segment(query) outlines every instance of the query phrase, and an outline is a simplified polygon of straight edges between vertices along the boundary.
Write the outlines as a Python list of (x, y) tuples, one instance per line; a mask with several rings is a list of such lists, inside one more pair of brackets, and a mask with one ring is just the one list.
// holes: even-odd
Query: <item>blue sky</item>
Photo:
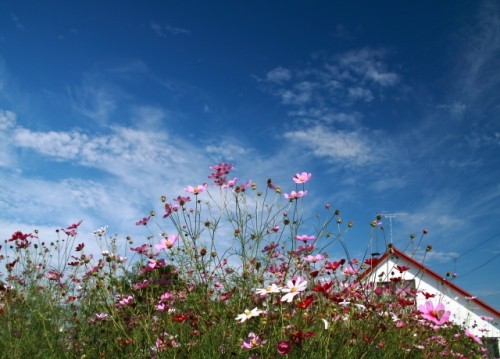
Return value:
[(362, 253), (370, 237), (369, 223), (377, 213), (399, 213), (392, 221), (394, 245), (404, 248), (410, 233), (430, 230), (424, 242), (435, 247), (427, 264), (439, 273), (458, 272), (456, 283), (493, 306), (500, 308), (500, 146), (500, 5), (493, 1), (355, 2), (336, 1), (168, 2), (164, 1), (122, 2), (98, 1), (74, 2), (0, 1), (0, 233), (4, 239), (17, 230), (40, 229), (41, 236), (52, 237), (55, 229), (83, 219), (79, 235), (92, 240), (91, 231), (105, 225), (122, 238), (131, 234), (138, 242), (147, 234), (134, 224), (153, 208), (161, 211), (160, 195), (177, 196), (185, 186), (206, 181), (208, 166), (225, 160), (236, 165), (236, 176), (263, 184), (268, 177), (293, 190), (292, 174), (304, 171), (313, 173), (308, 195), (311, 207), (320, 210), (326, 201), (342, 211), (343, 217), (356, 223), (346, 240), (354, 254)]

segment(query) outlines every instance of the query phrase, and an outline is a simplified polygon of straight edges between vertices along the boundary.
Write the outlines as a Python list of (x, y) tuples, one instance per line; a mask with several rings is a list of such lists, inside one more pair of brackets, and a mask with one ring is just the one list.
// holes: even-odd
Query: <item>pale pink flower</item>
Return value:
[(449, 311), (445, 311), (445, 307), (443, 303), (438, 303), (435, 307), (432, 301), (428, 301), (424, 304), (419, 306), (418, 308), (421, 312), (422, 318), (426, 319), (434, 323), (439, 326), (445, 324), (449, 319), (451, 312)]
[(293, 181), (298, 184), (302, 184), (305, 183), (311, 179), (312, 175), (311, 173), (301, 172), (303, 173), (298, 173), (293, 176)]
[(241, 348), (246, 350), (261, 346), (262, 345), (266, 343), (266, 340), (262, 340), (259, 336), (252, 332), (250, 332), (245, 340), (242, 341), (242, 343)]
[(324, 259), (325, 257), (325, 256), (321, 254), (316, 254), (318, 255), (309, 255), (304, 258), (304, 260), (311, 263), (315, 263)]
[(305, 242), (304, 243), (308, 241), (312, 241), (316, 239), (316, 236), (312, 235), (313, 236), (303, 235), (296, 235), (295, 239), (301, 241)]
[(172, 248), (179, 238), (178, 235), (167, 235), (169, 236), (164, 236), (164, 237), (160, 242), (160, 244), (154, 246), (158, 250), (168, 249)]
[(301, 198), (305, 196), (307, 194), (307, 190), (305, 191), (301, 191), (295, 192), (297, 191), (291, 191), (290, 194), (285, 193), (284, 196), (284, 198), (288, 199), (291, 201), (295, 199)]
[(234, 187), (236, 183), (238, 180), (238, 178), (234, 178), (234, 179), (227, 181), (227, 183), (222, 185), (222, 188), (230, 188)]
[(467, 329), (465, 329), (465, 335), (468, 337), (472, 338), (476, 343), (481, 344), (482, 344), (482, 342), (480, 338), (475, 335)]
[(192, 187), (194, 186), (187, 186), (184, 191), (197, 195), (202, 192), (207, 188), (207, 184), (202, 184), (204, 185), (199, 185)]
[(358, 273), (358, 270), (354, 268), (349, 266), (350, 267), (346, 267), (343, 271), (344, 274), (347, 275), (354, 275)]
[(134, 296), (130, 295), (126, 296), (123, 296), (116, 305), (118, 307), (124, 307), (128, 305), (130, 305), (134, 303)]

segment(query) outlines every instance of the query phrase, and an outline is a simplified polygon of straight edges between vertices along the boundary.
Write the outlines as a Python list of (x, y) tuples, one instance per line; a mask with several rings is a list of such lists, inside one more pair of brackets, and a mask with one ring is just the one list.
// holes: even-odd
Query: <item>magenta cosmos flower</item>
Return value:
[(293, 181), (298, 184), (302, 184), (305, 183), (311, 179), (312, 175), (311, 173), (301, 172), (303, 173), (298, 173), (293, 176)]
[(280, 341), (276, 343), (277, 349), (278, 354), (282, 355), (286, 355), (287, 354), (292, 350), (292, 346), (290, 342), (288, 341)]
[(424, 304), (419, 306), (418, 308), (421, 312), (421, 317), (430, 321), (439, 326), (445, 324), (449, 319), (451, 312), (449, 311), (445, 311), (445, 307), (443, 303), (439, 303), (435, 306), (431, 301), (428, 301)]

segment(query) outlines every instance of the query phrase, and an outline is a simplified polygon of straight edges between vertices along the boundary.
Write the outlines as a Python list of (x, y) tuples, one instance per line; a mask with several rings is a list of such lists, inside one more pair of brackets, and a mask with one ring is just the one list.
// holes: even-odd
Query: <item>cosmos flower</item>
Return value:
[(298, 184), (302, 184), (305, 183), (311, 179), (312, 175), (311, 173), (301, 172), (303, 173), (298, 173), (293, 176), (293, 181)]
[(435, 307), (432, 301), (428, 301), (424, 304), (419, 306), (418, 308), (421, 312), (421, 317), (430, 321), (439, 326), (445, 324), (449, 319), (451, 312), (449, 311), (445, 311), (445, 307), (443, 303), (438, 303)]
[(303, 278), (299, 277), (294, 280), (289, 280), (286, 287), (282, 288), (281, 292), (286, 293), (281, 299), (281, 302), (292, 302), (293, 298), (301, 292), (306, 290), (307, 286), (307, 281), (303, 280)]
[(251, 318), (259, 316), (259, 315), (264, 312), (256, 307), (255, 308), (251, 310), (245, 309), (245, 311), (241, 314), (239, 314), (236, 318), (236, 320), (240, 321), (240, 323), (242, 323)]

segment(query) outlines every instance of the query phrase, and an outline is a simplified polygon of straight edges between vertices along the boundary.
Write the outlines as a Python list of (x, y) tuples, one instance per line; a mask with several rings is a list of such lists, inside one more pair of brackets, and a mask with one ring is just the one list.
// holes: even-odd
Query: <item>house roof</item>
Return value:
[(472, 298), (469, 300), (491, 313), (497, 317), (500, 317), (500, 311), (496, 309), (479, 299), (473, 296), (469, 293), (452, 282), (441, 276), (429, 268), (420, 263), (400, 250), (393, 246), (386, 251), (376, 262), (376, 263), (364, 272), (360, 274), (358, 280), (361, 280), (367, 277), (381, 265), (381, 264), (389, 259), (392, 254), (403, 259), (423, 273), (424, 273), (442, 283), (441, 284), (448, 287), (454, 291), (465, 297)]

